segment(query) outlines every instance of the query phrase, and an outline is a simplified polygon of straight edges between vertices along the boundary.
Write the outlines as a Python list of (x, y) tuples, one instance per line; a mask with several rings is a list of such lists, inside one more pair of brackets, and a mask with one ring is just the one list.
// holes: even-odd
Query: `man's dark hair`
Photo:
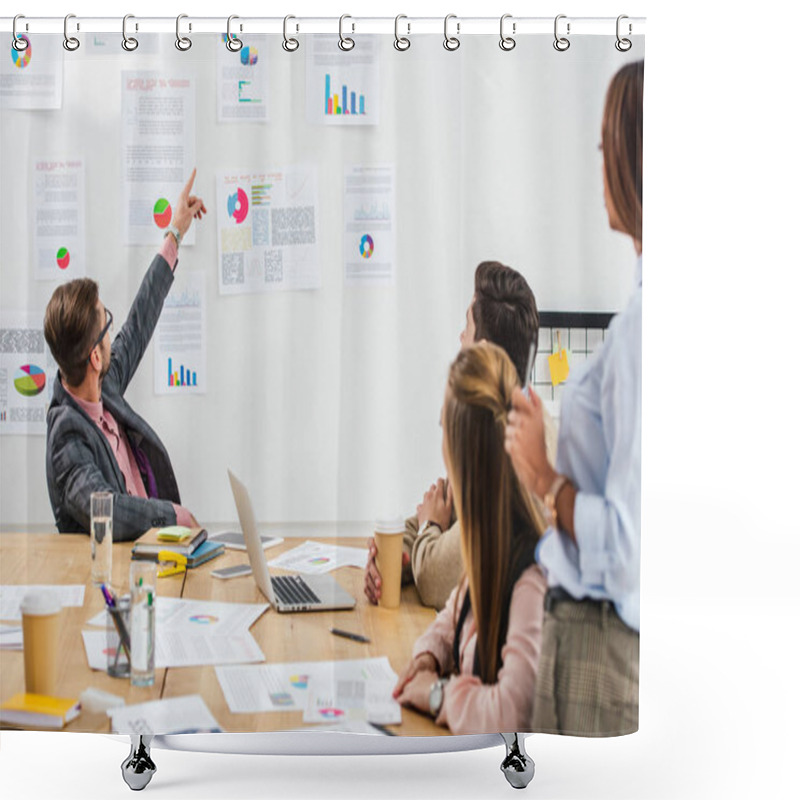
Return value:
[(514, 363), (522, 386), (531, 378), (525, 374), (531, 343), (538, 344), (539, 316), (534, 295), (525, 278), (515, 270), (498, 262), (488, 261), (479, 264), (475, 273), (475, 293), (472, 313), (476, 329), (475, 340), (485, 339), (503, 348)]
[(97, 283), (88, 277), (73, 280), (58, 287), (54, 292), (47, 306), (44, 321), (44, 332), (45, 338), (67, 384), (71, 386), (81, 385), (86, 373), (87, 361), (94, 342), (102, 329), (102, 322), (97, 310), (99, 292)]

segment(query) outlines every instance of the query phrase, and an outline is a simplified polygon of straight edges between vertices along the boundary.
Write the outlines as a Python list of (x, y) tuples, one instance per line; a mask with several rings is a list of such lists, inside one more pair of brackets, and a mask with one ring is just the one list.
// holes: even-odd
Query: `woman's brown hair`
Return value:
[(516, 370), (508, 355), (499, 347), (486, 341), (461, 351), (451, 366), (443, 412), (445, 455), (457, 513), (461, 523), (461, 545), (471, 604), (477, 628), (477, 657), (483, 683), (495, 683), (502, 664), (500, 654), (506, 635), (510, 597), (520, 564), (532, 562), (533, 552), (543, 527), (528, 495), (520, 485), (504, 446), (504, 432), (513, 389), (519, 384)]
[(643, 95), (644, 61), (628, 63), (615, 74), (607, 91), (602, 126), (602, 145), (606, 185), (623, 231), (631, 236), (637, 242), (642, 242), (642, 159), (643, 137)]

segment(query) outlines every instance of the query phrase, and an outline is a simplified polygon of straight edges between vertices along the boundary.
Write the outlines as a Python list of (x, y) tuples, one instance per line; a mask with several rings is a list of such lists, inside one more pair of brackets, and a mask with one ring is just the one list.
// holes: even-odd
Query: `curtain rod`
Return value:
[[(345, 15), (341, 19), (324, 17), (233, 17), (230, 22), (232, 34), (243, 36), (247, 34), (270, 34), (283, 35), (285, 30), (290, 34), (396, 34), (412, 37), (416, 34), (445, 34), (445, 17), (365, 17)], [(503, 35), (553, 34), (557, 24), (559, 35), (641, 35), (645, 33), (645, 17), (602, 18), (559, 16), (555, 17), (515, 17), (504, 14)], [(447, 35), (500, 34), (501, 17), (460, 17), (449, 14)], [(123, 17), (85, 17), (69, 15), (69, 35), (74, 36), (84, 33), (122, 33)], [(212, 34), (226, 34), (230, 18), (181, 15), (180, 24), (181, 35), (205, 33)], [(17, 20), (17, 33), (45, 34), (64, 33), (65, 19), (61, 17), (20, 16)], [(143, 17), (129, 16), (126, 27), (128, 34), (176, 32), (176, 17)], [(0, 32), (12, 34), (14, 17), (1, 17)]]

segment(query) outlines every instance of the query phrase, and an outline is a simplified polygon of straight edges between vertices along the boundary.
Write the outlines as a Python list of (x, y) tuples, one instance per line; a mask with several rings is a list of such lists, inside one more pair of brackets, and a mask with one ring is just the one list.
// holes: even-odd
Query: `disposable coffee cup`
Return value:
[(375, 522), (374, 538), (377, 547), (376, 564), (381, 577), (381, 593), (378, 602), (379, 606), (389, 609), (395, 609), (399, 607), (400, 601), (402, 570), (402, 559), (405, 524), (401, 517), (386, 519), (380, 519)]
[(25, 594), (21, 604), (25, 677), (25, 688), (27, 693), (56, 696), (58, 640), (61, 606), (57, 597), (46, 592)]

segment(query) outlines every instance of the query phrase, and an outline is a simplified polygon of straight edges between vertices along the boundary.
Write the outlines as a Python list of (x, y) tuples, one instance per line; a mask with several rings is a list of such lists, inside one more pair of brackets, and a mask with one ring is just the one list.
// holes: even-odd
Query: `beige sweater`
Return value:
[[(461, 552), (461, 528), (454, 512), (450, 527), (443, 532), (437, 525), (429, 525), (423, 534), (419, 536), (419, 521), (415, 515), (406, 519), (406, 530), (404, 536), (404, 550), (410, 557), (409, 566), (404, 569), (403, 583), (415, 582), (423, 604), (441, 612), (463, 573), (463, 564)], [(551, 465), (555, 463), (557, 436), (557, 425), (545, 409), (544, 414), (546, 452)], [(544, 519), (544, 509), (535, 497), (534, 502)]]

